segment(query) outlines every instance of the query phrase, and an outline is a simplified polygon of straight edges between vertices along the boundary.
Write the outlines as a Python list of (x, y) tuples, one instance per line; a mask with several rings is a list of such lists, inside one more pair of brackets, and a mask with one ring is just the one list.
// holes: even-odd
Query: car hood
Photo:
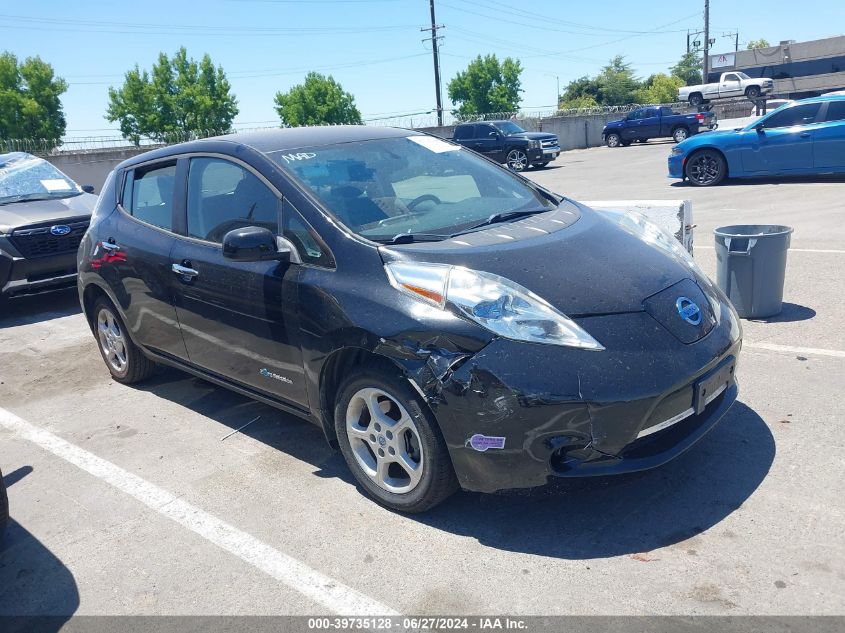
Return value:
[(84, 193), (80, 195), (68, 198), (48, 200), (37, 200), (13, 203), (0, 206), (0, 234), (9, 232), (15, 229), (30, 225), (54, 221), (59, 221), (91, 215), (98, 199), (96, 195)]
[(554, 134), (539, 132), (522, 132), (524, 133), (513, 134), (506, 137), (507, 138), (524, 138), (530, 140), (545, 140), (557, 138)]
[(605, 124), (605, 128), (612, 127), (617, 127), (623, 125), (624, 121), (625, 120), (612, 120), (614, 121), (609, 121)]
[(693, 278), (693, 273), (680, 259), (659, 248), (648, 244), (622, 228), (608, 216), (566, 199), (556, 210), (510, 223), (495, 224), (488, 229), (463, 235), (445, 241), (380, 247), (384, 261), (413, 261), (452, 264), (499, 275), (526, 287), (571, 317), (643, 311), (646, 299), (684, 279)]

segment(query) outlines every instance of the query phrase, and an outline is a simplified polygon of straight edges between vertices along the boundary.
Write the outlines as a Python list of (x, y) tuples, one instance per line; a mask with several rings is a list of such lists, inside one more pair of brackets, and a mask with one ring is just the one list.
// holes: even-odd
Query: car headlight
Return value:
[(685, 153), (684, 150), (676, 146), (670, 150), (671, 155), (676, 156), (681, 155)]
[(528, 145), (529, 149), (536, 149), (541, 147), (541, 142), (538, 140), (529, 140), (529, 141)]
[(577, 324), (540, 297), (520, 285), (498, 275), (451, 265), (395, 262), (385, 266), (391, 285), (403, 293), (444, 310), (451, 310), (502, 337), (520, 341), (549, 344), (598, 351), (606, 349)]

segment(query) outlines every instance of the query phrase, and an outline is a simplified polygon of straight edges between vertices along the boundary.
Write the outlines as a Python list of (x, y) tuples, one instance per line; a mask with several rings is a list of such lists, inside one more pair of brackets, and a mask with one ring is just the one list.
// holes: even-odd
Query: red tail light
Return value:
[(696, 115), (696, 119), (699, 121), (703, 121), (705, 118), (705, 117), (703, 113), (697, 113)]

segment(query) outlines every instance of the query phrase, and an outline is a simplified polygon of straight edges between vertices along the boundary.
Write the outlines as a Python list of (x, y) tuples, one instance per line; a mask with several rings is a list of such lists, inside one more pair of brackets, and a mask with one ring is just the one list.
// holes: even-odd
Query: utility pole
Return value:
[(434, 0), (429, 0), (430, 8), (431, 26), (419, 29), (422, 31), (431, 31), (431, 38), (427, 38), (421, 41), (431, 41), (432, 45), (435, 85), (436, 106), (437, 114), (438, 126), (443, 127), (443, 112), (441, 92), (440, 65), (438, 45), (438, 40), (443, 38), (437, 35), (437, 30), (445, 27), (442, 25), (437, 25), (435, 17), (435, 9)]
[(704, 41), (703, 74), (703, 80), (706, 84), (708, 80), (709, 69), (710, 33), (710, 15), (709, 17), (710, 0), (705, 0), (704, 17)]

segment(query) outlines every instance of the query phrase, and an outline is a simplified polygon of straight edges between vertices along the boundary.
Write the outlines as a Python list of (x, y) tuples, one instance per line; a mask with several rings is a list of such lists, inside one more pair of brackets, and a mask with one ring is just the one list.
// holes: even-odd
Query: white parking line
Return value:
[[(815, 253), (841, 254), (845, 254), (845, 250), (829, 249), (817, 249), (795, 248), (790, 248), (788, 252)], [(695, 244), (694, 247), (696, 249), (708, 249), (712, 250), (716, 248), (714, 245), (703, 245)]]
[(828, 349), (799, 347), (787, 346), (761, 342), (758, 343), (743, 341), (743, 349), (755, 349), (802, 355), (813, 356), (825, 356), (839, 358), (845, 358), (845, 351)]
[(29, 422), (0, 407), (0, 425), (134, 498), (158, 513), (172, 520), (337, 614), (362, 616), (385, 615), (395, 616), (400, 615), (385, 605), (309, 567), (301, 561), (281, 552), (195, 506), (178, 498), (171, 493)]

